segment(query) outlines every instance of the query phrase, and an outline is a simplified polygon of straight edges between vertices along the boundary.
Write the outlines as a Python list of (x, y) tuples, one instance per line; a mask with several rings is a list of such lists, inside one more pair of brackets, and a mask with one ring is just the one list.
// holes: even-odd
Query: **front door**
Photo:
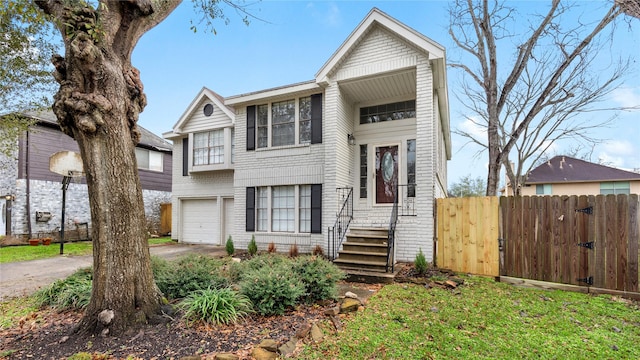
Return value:
[(376, 147), (375, 159), (376, 179), (376, 203), (380, 204), (393, 203), (398, 182), (398, 145), (394, 146), (386, 146)]

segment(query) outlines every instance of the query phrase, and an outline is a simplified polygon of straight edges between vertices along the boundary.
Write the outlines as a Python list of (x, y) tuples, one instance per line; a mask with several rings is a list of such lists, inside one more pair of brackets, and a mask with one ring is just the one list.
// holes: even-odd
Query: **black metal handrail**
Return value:
[(387, 251), (387, 256), (386, 271), (389, 272), (389, 268), (391, 268), (391, 273), (395, 272), (394, 271), (394, 248), (395, 234), (396, 226), (398, 218), (398, 197), (399, 199), (398, 190), (398, 185), (396, 185), (396, 189), (395, 193), (393, 206), (390, 219), (389, 226), (388, 234)]
[(416, 183), (409, 183), (407, 184), (401, 184), (397, 185), (397, 189), (396, 193), (399, 197), (398, 202), (400, 203), (398, 206), (398, 216), (416, 216)]
[(337, 188), (336, 190), (339, 194), (337, 199), (342, 199), (342, 204), (340, 209), (336, 216), (336, 220), (333, 227), (328, 227), (328, 256), (330, 260), (335, 260), (338, 252), (346, 235), (350, 223), (353, 218), (353, 187), (347, 187), (345, 188)]

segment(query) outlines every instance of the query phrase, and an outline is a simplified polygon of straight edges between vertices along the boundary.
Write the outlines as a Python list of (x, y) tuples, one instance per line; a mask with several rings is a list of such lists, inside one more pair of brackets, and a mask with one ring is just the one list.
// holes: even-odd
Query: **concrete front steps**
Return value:
[(350, 227), (345, 240), (342, 245), (342, 249), (338, 253), (338, 257), (333, 261), (337, 266), (346, 272), (350, 281), (363, 282), (380, 282), (387, 283), (393, 281), (394, 275), (386, 272), (387, 254), (388, 228), (376, 228)]

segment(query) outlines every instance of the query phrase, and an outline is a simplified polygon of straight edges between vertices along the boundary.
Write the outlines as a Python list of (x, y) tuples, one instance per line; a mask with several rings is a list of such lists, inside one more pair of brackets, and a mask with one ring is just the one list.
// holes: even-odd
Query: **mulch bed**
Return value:
[[(83, 352), (91, 354), (108, 354), (109, 357), (93, 357), (98, 359), (177, 359), (188, 356), (199, 356), (204, 359), (212, 359), (216, 353), (229, 352), (239, 355), (241, 359), (250, 359), (250, 350), (264, 339), (271, 339), (280, 344), (287, 342), (299, 330), (311, 323), (326, 319), (325, 310), (335, 306), (334, 302), (320, 305), (302, 305), (282, 316), (265, 317), (253, 314), (234, 325), (211, 326), (205, 325), (188, 325), (176, 315), (177, 319), (165, 324), (145, 326), (120, 336), (114, 337), (89, 336), (73, 335), (73, 331), (82, 316), (82, 312), (65, 312), (61, 313), (50, 310), (42, 310), (20, 321), (19, 325), (13, 328), (0, 330), (0, 359), (64, 359), (76, 353)], [(431, 268), (426, 274), (416, 274), (412, 264), (398, 264), (397, 282), (431, 285), (440, 283), (443, 287), (447, 286), (444, 279), (458, 280), (453, 273)], [(349, 284), (356, 287), (366, 288), (373, 293), (382, 287), (378, 284)], [(434, 283), (433, 278), (441, 279)]]

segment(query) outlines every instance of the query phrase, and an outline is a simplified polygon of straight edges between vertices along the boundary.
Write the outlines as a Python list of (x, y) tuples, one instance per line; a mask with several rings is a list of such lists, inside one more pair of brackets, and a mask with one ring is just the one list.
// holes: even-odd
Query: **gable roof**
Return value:
[(173, 133), (178, 134), (182, 132), (181, 129), (191, 117), (193, 113), (200, 102), (205, 98), (211, 101), (215, 106), (219, 108), (230, 118), (232, 122), (235, 122), (235, 112), (233, 108), (225, 105), (225, 100), (222, 96), (211, 90), (206, 87), (203, 87), (198, 94), (190, 104), (173, 128)]
[(598, 181), (623, 181), (636, 180), (640, 181), (640, 174), (598, 164), (566, 156), (556, 156), (535, 168), (528, 174), (526, 184), (547, 183), (593, 182)]
[(326, 77), (343, 61), (360, 42), (364, 37), (375, 25), (379, 25), (387, 29), (413, 45), (418, 49), (423, 50), (428, 56), (429, 60), (444, 59), (445, 55), (445, 51), (444, 47), (413, 29), (391, 17), (377, 8), (374, 7), (363, 20), (321, 68), (316, 75), (316, 82), (321, 83), (326, 82)]
[[(139, 145), (141, 147), (167, 152), (172, 152), (172, 145), (162, 138), (139, 125), (138, 125), (141, 135)], [(36, 119), (40, 124), (60, 130), (57, 118), (51, 109), (46, 111), (30, 112), (22, 113), (23, 116)]]

